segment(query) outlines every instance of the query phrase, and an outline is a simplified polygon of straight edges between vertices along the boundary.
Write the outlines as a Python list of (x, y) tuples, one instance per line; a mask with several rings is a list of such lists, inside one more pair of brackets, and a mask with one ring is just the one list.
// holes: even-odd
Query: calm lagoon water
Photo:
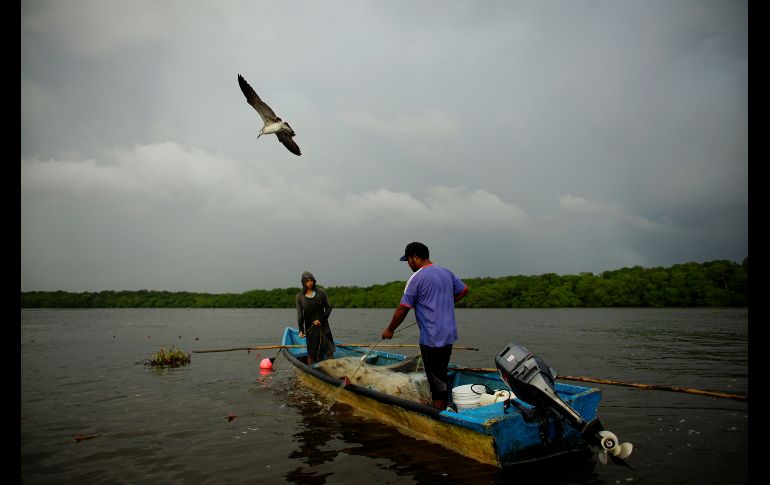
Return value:
[[(278, 344), (285, 326), (294, 326), (294, 309), (100, 309), (92, 310), (21, 310), (21, 482), (26, 483), (329, 483), (569, 483), (590, 484), (649, 483), (708, 484), (747, 483), (748, 471), (748, 402), (679, 393), (603, 385), (599, 416), (606, 427), (636, 447), (629, 461), (636, 469), (600, 464), (594, 458), (530, 465), (501, 471), (359, 416), (347, 405), (335, 404), (329, 413), (321, 412), (327, 401), (298, 384), (291, 366), (280, 356), (272, 373), (260, 374), (259, 360), (277, 355), (277, 350), (193, 354), (190, 366), (159, 371), (141, 364), (162, 346), (177, 345), (185, 351)], [(467, 366), (494, 367), (494, 355), (509, 342), (525, 345), (560, 374), (748, 394), (748, 309), (459, 309), (459, 344), (481, 349), (477, 352), (455, 350), (452, 361)], [(392, 314), (392, 309), (335, 309), (330, 320), (335, 337), (350, 342), (375, 342)], [(417, 326), (397, 334), (393, 343), (417, 343)], [(414, 355), (417, 349), (405, 349), (404, 353)], [(77, 435), (91, 438), (76, 442)]]

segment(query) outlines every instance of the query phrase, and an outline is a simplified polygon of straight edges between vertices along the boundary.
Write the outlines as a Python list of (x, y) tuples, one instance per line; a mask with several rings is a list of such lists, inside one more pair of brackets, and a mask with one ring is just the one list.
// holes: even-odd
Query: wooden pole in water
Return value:
[(591, 378), (576, 376), (557, 376), (557, 379), (586, 382), (633, 387), (642, 389), (653, 390), (663, 390), (667, 391), (688, 393), (714, 397), (724, 398), (745, 401), (749, 400), (747, 396), (715, 391), (709, 391), (691, 388), (662, 385), (637, 383), (625, 382), (612, 380)]
[(228, 348), (220, 349), (198, 350), (192, 350), (192, 353), (203, 353), (220, 352), (224, 352), (242, 350), (266, 350), (270, 349), (291, 348), (303, 348), (307, 345), (271, 345), (269, 346), (243, 347)]
[[(193, 350), (192, 353), (200, 353), (223, 352), (242, 350), (262, 350), (288, 348), (305, 348), (307, 345), (302, 344), (300, 345), (270, 345), (250, 347), (240, 347), (219, 349), (201, 350)], [(378, 347), (419, 347), (419, 344), (379, 344)], [(343, 347), (364, 347), (368, 348), (373, 346), (375, 344), (335, 344), (336, 346)], [(476, 348), (459, 346), (454, 346), (452, 350), (468, 350), (477, 351), (480, 349)]]
[[(377, 346), (381, 348), (384, 347), (399, 347), (418, 348), (420, 344), (385, 344), (379, 343)], [(375, 344), (348, 344), (335, 344), (336, 346), (343, 347), (371, 347)], [(461, 346), (453, 346), (452, 350), (465, 350), (478, 351), (479, 349), (477, 348)]]
[[(556, 380), (565, 380), (624, 386), (650, 390), (658, 390), (696, 394), (700, 395), (738, 400), (743, 401), (748, 401), (748, 397), (743, 395), (681, 387), (662, 385), (637, 383), (595, 378), (575, 376), (558, 375)], [(449, 370), (458, 370), (474, 372), (496, 372), (497, 368), (450, 367)]]

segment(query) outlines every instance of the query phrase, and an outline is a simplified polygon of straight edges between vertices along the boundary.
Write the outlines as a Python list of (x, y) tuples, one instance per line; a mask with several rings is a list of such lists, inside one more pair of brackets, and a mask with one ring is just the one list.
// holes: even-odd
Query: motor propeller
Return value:
[(633, 444), (629, 442), (620, 443), (616, 435), (608, 430), (603, 430), (598, 432), (600, 438), (600, 449), (598, 453), (598, 458), (601, 463), (605, 465), (607, 464), (607, 457), (609, 456), (617, 463), (625, 465), (632, 468), (624, 459), (631, 455), (633, 448)]

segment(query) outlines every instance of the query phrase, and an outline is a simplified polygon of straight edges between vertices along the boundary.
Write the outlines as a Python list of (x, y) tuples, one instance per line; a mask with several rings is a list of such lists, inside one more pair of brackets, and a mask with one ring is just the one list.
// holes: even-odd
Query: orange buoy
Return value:
[(265, 358), (261, 360), (260, 364), (260, 368), (263, 369), (272, 369), (272, 363), (270, 359), (271, 358)]

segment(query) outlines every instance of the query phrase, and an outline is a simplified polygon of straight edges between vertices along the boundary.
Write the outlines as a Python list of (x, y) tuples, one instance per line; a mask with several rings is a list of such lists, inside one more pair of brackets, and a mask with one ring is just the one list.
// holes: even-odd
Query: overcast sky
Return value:
[[(101, 291), (147, 289), (220, 293), (297, 286), (304, 269), (313, 272), (322, 286), (367, 285), (409, 278), (409, 266), (397, 260), (409, 241), (422, 241), (431, 249), (431, 259), (462, 277), (598, 272), (636, 265), (650, 267), (725, 259), (739, 262), (748, 255), (748, 23), (746, 1), (458, 1), (23, 1), (21, 11), (21, 290)], [(239, 73), (294, 131), (303, 155), (294, 156), (271, 135), (256, 138), (262, 123), (237, 86)]]

